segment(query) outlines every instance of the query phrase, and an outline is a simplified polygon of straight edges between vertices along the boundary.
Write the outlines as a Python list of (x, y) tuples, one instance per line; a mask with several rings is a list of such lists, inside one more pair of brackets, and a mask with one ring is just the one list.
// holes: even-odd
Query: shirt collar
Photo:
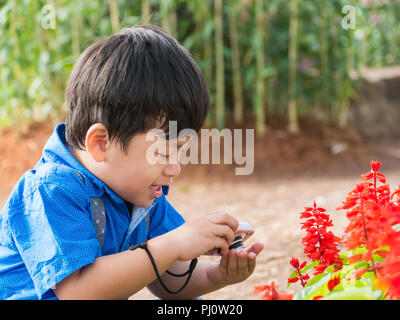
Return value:
[(112, 190), (103, 182), (96, 176), (87, 169), (69, 152), (69, 147), (66, 141), (65, 134), (65, 123), (59, 123), (56, 127), (53, 133), (46, 144), (43, 150), (43, 157), (46, 162), (51, 162), (60, 163), (68, 166), (73, 168), (86, 177), (90, 179), (93, 184), (95, 188), (96, 197), (101, 197), (106, 191), (114, 201), (119, 202), (123, 202), (123, 200)]
[[(96, 197), (101, 197), (106, 191), (114, 201), (119, 202), (125, 202), (120, 197), (101, 180), (82, 165), (69, 151), (68, 145), (66, 141), (65, 134), (65, 123), (59, 123), (56, 127), (53, 133), (49, 139), (44, 147), (43, 152), (43, 159), (47, 162), (54, 162), (64, 164), (75, 169), (80, 173), (89, 178), (95, 186), (97, 190), (98, 195), (97, 193)], [(169, 186), (162, 186), (163, 194), (167, 195), (169, 191)], [(153, 202), (158, 202), (161, 198), (156, 198)]]

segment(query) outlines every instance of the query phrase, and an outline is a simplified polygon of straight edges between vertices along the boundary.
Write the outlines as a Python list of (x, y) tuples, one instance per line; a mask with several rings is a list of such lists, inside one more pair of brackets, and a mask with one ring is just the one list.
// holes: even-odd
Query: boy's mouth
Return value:
[(157, 198), (161, 196), (162, 194), (162, 189), (161, 185), (150, 185), (149, 189), (151, 190), (153, 197)]

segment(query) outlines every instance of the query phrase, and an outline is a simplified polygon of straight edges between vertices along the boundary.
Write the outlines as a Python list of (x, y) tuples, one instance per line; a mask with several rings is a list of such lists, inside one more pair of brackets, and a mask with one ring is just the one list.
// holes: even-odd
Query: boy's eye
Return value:
[(157, 155), (163, 158), (168, 158), (169, 156), (170, 155), (159, 154)]

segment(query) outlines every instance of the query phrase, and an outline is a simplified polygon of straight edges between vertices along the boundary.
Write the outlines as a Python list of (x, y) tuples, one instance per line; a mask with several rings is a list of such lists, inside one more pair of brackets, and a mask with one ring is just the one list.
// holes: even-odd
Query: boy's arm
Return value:
[[(167, 293), (156, 278), (153, 282), (146, 286), (152, 294), (162, 299), (192, 299), (207, 293), (215, 291), (225, 286), (225, 285), (210, 282), (207, 276), (207, 269), (215, 265), (215, 262), (207, 261), (198, 261), (198, 262), (190, 280), (185, 288), (180, 293), (174, 294)], [(183, 285), (187, 277), (174, 277), (165, 273), (161, 277), (161, 278), (166, 286), (171, 290), (176, 291)], [(169, 271), (179, 274), (188, 270), (190, 262), (186, 261), (176, 261), (169, 269)]]
[[(120, 253), (104, 256), (97, 258), (95, 262), (76, 271), (56, 285), (53, 290), (59, 299), (125, 299), (140, 290), (156, 278), (151, 264), (145, 251), (143, 250), (128, 250)], [(158, 269), (163, 273), (177, 259), (178, 255), (172, 248), (164, 246), (169, 242), (162, 236), (149, 240), (147, 244), (149, 249), (156, 260)]]
[[(92, 263), (71, 274), (57, 284), (53, 290), (59, 299), (126, 299), (156, 279), (153, 268), (145, 250), (138, 249), (133, 251), (129, 250), (120, 253), (99, 257)], [(148, 240), (147, 245), (155, 261), (160, 274), (164, 273), (176, 260), (190, 260), (203, 254), (214, 248), (220, 248), (223, 253), (228, 252), (229, 243), (233, 242), (234, 232), (238, 224), (234, 218), (224, 213), (219, 213), (185, 223), (180, 227), (160, 236)]]
[[(256, 243), (249, 249), (238, 252), (235, 250), (230, 250), (229, 253), (222, 256), (220, 262), (202, 261), (198, 262), (190, 280), (185, 288), (179, 294), (170, 294), (166, 292), (157, 279), (148, 285), (148, 289), (155, 295), (163, 299), (190, 299), (215, 291), (228, 285), (241, 282), (248, 278), (254, 271), (256, 263), (256, 257), (263, 248), (262, 243)], [(187, 277), (174, 277), (164, 272), (161, 278), (167, 287), (171, 290), (177, 290), (182, 286)], [(179, 274), (188, 270), (190, 261), (176, 261), (168, 271)]]

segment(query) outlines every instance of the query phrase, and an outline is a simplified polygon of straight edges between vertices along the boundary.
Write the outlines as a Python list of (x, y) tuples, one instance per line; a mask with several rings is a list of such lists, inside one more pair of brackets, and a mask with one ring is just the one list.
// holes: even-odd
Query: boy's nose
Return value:
[(165, 166), (164, 171), (164, 175), (170, 177), (175, 177), (179, 175), (181, 171), (181, 166), (179, 162), (178, 163), (168, 164)]

